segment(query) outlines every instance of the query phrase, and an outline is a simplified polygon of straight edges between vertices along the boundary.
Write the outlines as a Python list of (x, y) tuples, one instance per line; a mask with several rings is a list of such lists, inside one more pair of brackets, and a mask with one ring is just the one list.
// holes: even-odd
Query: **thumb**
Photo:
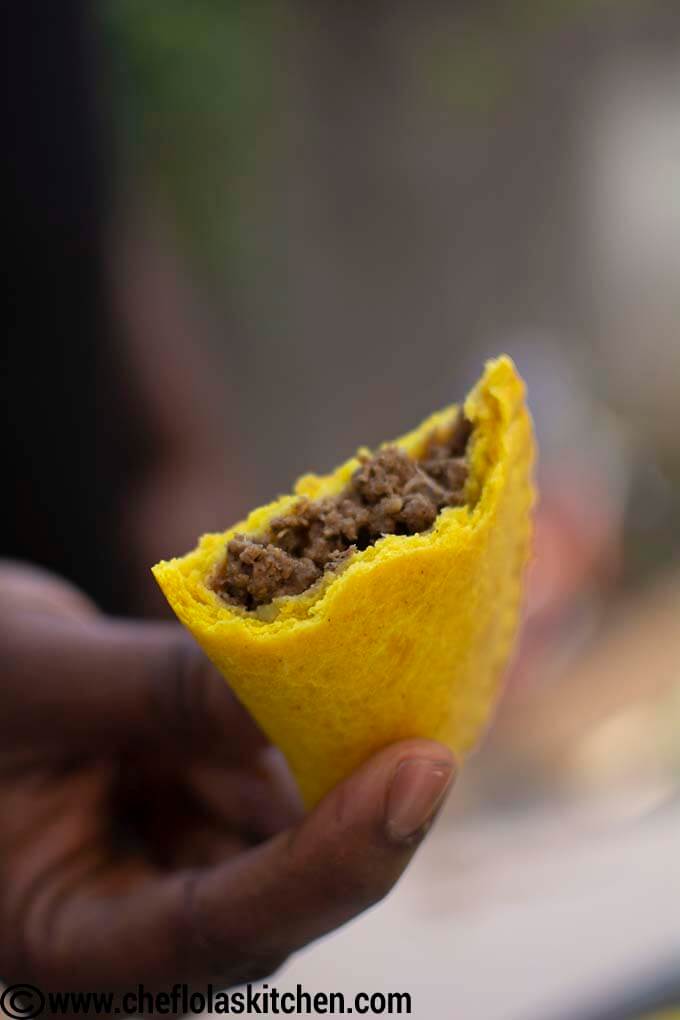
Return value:
[(269, 974), (292, 952), (342, 924), (383, 898), (398, 880), (440, 807), (454, 776), (454, 761), (448, 749), (432, 741), (412, 740), (393, 745), (381, 751), (326, 796), (316, 809), (296, 828), (230, 862), (195, 876), (185, 915), (187, 925), (183, 961), (191, 961), (189, 979), (240, 982)]
[(385, 748), (334, 789), (300, 825), (213, 868), (148, 879), (129, 893), (91, 902), (88, 910), (63, 911), (59, 928), (60, 959), (52, 962), (55, 976), (63, 970), (58, 961), (78, 959), (80, 971), (106, 987), (127, 987), (132, 979), (161, 987), (179, 981), (229, 986), (259, 979), (274, 971), (289, 954), (348, 921), (384, 897), (398, 880), (435, 816), (454, 777), (454, 762), (447, 748), (429, 741), (409, 740)]

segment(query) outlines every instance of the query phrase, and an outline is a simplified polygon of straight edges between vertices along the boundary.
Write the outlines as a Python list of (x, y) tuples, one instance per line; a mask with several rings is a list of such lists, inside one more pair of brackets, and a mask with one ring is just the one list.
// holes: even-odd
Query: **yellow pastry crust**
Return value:
[[(464, 402), (464, 412), (475, 428), (468, 448), (470, 472), (466, 488), (467, 506), (443, 509), (431, 530), (413, 535), (388, 535), (363, 551), (353, 553), (341, 570), (327, 573), (314, 587), (300, 595), (279, 598), (258, 614), (227, 605), (210, 586), (210, 579), (225, 555), (225, 545), (235, 533), (257, 534), (304, 495), (312, 499), (341, 492), (359, 465), (356, 456), (327, 476), (306, 475), (297, 482), (294, 493), (258, 509), (224, 533), (204, 535), (195, 550), (181, 558), (159, 562), (152, 570), (170, 605), (271, 740), (284, 752), (307, 805), (312, 806), (334, 785), (378, 749), (401, 738), (422, 737), (440, 740), (460, 758), (474, 746), (492, 711), (518, 626), (523, 575), (530, 548), (534, 447), (532, 424), (525, 402), (525, 387), (510, 358), (503, 356), (487, 363), (483, 376)], [(458, 405), (434, 414), (395, 443), (413, 456), (420, 456), (434, 429), (444, 431), (456, 419)]]

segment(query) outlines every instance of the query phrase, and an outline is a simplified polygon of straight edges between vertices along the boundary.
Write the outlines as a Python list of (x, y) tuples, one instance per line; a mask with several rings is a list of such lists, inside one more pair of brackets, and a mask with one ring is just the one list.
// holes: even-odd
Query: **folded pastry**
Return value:
[(427, 737), (446, 743), (459, 758), (473, 747), (491, 714), (517, 630), (524, 568), (530, 545), (534, 443), (523, 383), (508, 357), (489, 362), (483, 376), (464, 403), (433, 414), (414, 431), (372, 453), (364, 449), (328, 476), (304, 475), (293, 493), (257, 510), (225, 533), (204, 535), (193, 553), (157, 564), (152, 571), (177, 616), (189, 630), (272, 741), (283, 751), (309, 806), (377, 749), (402, 738)]

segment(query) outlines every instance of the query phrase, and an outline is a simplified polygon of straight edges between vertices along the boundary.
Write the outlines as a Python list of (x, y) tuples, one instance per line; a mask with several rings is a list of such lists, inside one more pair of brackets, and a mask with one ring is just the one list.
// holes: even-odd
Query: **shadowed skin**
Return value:
[(442, 801), (455, 771), (449, 750), (431, 741), (410, 740), (387, 747), (325, 797), (312, 813), (303, 818), (297, 793), (283, 762), (190, 639), (174, 624), (115, 621), (101, 615), (82, 593), (49, 574), (8, 563), (0, 569), (0, 653), (4, 664), (0, 729), (0, 974), (5, 982), (29, 981), (46, 990), (124, 990), (142, 982), (149, 988), (166, 988), (178, 981), (226, 986), (266, 976), (296, 949), (345, 922), (383, 897), (397, 881)]

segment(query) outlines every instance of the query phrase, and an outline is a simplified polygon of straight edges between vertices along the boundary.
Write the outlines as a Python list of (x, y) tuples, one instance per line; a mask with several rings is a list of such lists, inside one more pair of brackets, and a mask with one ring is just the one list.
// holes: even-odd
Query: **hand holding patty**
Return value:
[(233, 984), (267, 975), (295, 950), (341, 924), (384, 896), (398, 879), (441, 802), (453, 776), (452, 755), (439, 744), (415, 739), (387, 747), (331, 791), (305, 819), (284, 763), (188, 637), (175, 625), (120, 622), (101, 616), (83, 595), (52, 576), (7, 564), (0, 572), (0, 647), (4, 665), (0, 727), (0, 979), (32, 982), (46, 989), (124, 989), (139, 982), (162, 988), (176, 981)]

